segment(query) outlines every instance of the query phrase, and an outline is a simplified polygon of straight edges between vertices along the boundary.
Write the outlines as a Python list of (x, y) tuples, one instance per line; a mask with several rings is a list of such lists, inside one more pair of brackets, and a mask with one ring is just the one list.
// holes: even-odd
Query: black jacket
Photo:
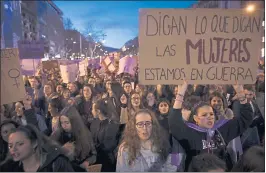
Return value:
[(6, 157), (8, 152), (8, 144), (2, 139), (0, 139), (0, 149), (1, 147), (0, 152), (0, 163), (5, 160)]
[[(43, 164), (38, 168), (37, 172), (74, 172), (74, 170), (68, 158), (61, 153), (58, 148), (54, 147), (52, 148), (45, 148), (44, 151), (45, 149), (43, 156), (42, 156), (45, 160)], [(8, 162), (0, 167), (0, 172), (24, 172), (23, 167), (23, 166), (20, 162), (8, 161)]]
[[(94, 147), (95, 146), (90, 146), (92, 147), (91, 150), (90, 154), (84, 159), (81, 159), (76, 157), (74, 161), (71, 161), (74, 163), (78, 165), (82, 164), (83, 162), (87, 160), (90, 164), (91, 165), (95, 163), (96, 161), (97, 152), (96, 151)], [(62, 131), (64, 132), (60, 133), (59, 141), (58, 142), (62, 145), (66, 144), (68, 142), (74, 142), (75, 140), (75, 139), (71, 133), (69, 133)]]
[[(24, 110), (24, 114), (27, 122), (27, 124), (31, 124), (35, 126), (35, 127), (39, 129), (38, 121), (36, 115), (35, 109), (31, 108), (33, 109)], [(14, 116), (13, 119), (15, 121), (20, 124), (21, 124), (21, 121), (19, 117), (18, 116)]]
[[(87, 125), (88, 121), (90, 123), (93, 119), (92, 112), (91, 114), (92, 108), (92, 102), (91, 100), (86, 103), (86, 99), (85, 101), (84, 97), (82, 97), (81, 102), (77, 105), (77, 109), (82, 118)], [(88, 107), (89, 112), (86, 112), (85, 108), (86, 110)], [(89, 106), (89, 107), (86, 106), (90, 105)]]
[(121, 134), (120, 129), (120, 124), (115, 123), (112, 121), (107, 119), (105, 120), (94, 120), (91, 125), (90, 128), (94, 141), (97, 152), (97, 162), (98, 164), (102, 164), (102, 172), (115, 172), (116, 164), (116, 150), (118, 146)]
[(108, 97), (104, 99), (102, 99), (106, 102), (107, 106), (107, 110), (110, 110), (110, 112), (108, 112), (108, 117), (109, 115), (108, 119), (110, 119), (116, 123), (119, 124), (120, 120), (121, 109), (121, 105), (120, 101), (113, 97)]
[[(174, 138), (178, 140), (178, 141), (184, 149), (187, 155), (185, 165), (186, 171), (194, 155), (195, 156), (203, 152), (209, 152), (209, 148), (215, 155), (216, 153), (220, 157), (219, 153), (220, 153), (219, 149), (220, 143), (218, 146), (216, 139), (211, 139), (210, 148), (209, 146), (207, 137), (207, 133), (205, 132), (198, 131), (188, 126), (188, 124), (184, 122), (182, 116), (181, 109), (172, 109), (169, 115), (169, 124), (170, 130)], [(219, 132), (225, 143), (225, 146), (232, 140), (244, 132), (248, 128), (252, 121), (252, 110), (250, 104), (241, 105), (241, 116), (234, 118), (230, 120), (224, 120), (224, 124), (220, 125), (215, 132)]]

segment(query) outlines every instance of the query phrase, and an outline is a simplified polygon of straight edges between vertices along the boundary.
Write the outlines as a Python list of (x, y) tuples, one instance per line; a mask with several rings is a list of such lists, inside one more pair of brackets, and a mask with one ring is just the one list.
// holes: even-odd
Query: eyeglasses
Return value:
[(139, 128), (144, 128), (144, 126), (145, 124), (146, 128), (149, 127), (151, 127), (152, 123), (151, 121), (146, 121), (144, 122), (145, 121), (136, 123), (136, 127)]

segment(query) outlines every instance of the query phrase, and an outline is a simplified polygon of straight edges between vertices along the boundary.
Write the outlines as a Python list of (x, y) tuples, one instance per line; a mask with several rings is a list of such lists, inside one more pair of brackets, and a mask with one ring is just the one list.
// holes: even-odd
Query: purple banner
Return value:
[(19, 41), (18, 43), (19, 55), (20, 59), (40, 59), (44, 58), (44, 44), (43, 42), (35, 41)]

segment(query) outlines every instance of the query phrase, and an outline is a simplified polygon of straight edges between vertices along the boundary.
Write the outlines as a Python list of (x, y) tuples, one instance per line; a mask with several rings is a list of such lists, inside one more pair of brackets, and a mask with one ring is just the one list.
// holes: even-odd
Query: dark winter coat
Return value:
[[(48, 148), (48, 147), (43, 149), (44, 151), (41, 157), (44, 161), (43, 162), (36, 172), (74, 172), (74, 170), (68, 158), (61, 153), (58, 148), (54, 147)], [(0, 166), (0, 172), (24, 172), (22, 163), (20, 162), (9, 161), (3, 165)]]
[(170, 130), (174, 138), (177, 139), (186, 152), (186, 161), (185, 163), (186, 171), (191, 161), (194, 156), (198, 155), (203, 152), (211, 152), (219, 157), (223, 157), (222, 159), (228, 159), (224, 158), (224, 150), (228, 143), (235, 138), (240, 135), (248, 128), (252, 121), (252, 110), (250, 104), (245, 104), (240, 107), (241, 116), (234, 118), (230, 120), (224, 120), (218, 121), (215, 125), (213, 129), (204, 129), (194, 124), (184, 122), (182, 116), (181, 109), (171, 109), (169, 116), (169, 124)]
[(91, 125), (90, 128), (94, 141), (97, 152), (97, 162), (95, 163), (102, 164), (102, 172), (115, 172), (116, 164), (116, 150), (118, 146), (121, 134), (120, 129), (120, 124), (115, 123), (112, 121), (107, 119), (105, 120), (94, 120)]

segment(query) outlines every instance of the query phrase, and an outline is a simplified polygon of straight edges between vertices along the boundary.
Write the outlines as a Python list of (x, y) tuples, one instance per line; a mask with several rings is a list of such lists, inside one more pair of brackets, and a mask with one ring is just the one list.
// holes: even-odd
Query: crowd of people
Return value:
[(181, 172), (185, 171), (200, 172), (265, 172), (264, 127), (264, 108), (265, 84), (264, 75), (258, 75), (257, 82), (253, 85), (190, 85), (185, 79), (183, 84), (174, 86), (168, 85), (143, 86), (138, 83), (137, 72), (135, 76), (124, 74), (116, 76), (109, 73), (100, 76), (97, 69), (93, 69), (85, 76), (79, 76), (76, 81), (66, 84), (54, 77), (47, 79), (45, 75), (37, 76), (28, 76), (24, 78), (27, 93), (22, 101), (6, 105), (1, 105), (0, 172), (90, 172), (92, 167), (97, 164), (100, 172)]

